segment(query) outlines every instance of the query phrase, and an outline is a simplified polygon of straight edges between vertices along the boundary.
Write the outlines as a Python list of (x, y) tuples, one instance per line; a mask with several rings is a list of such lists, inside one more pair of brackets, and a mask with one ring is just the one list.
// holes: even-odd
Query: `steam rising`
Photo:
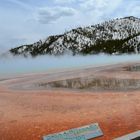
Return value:
[(101, 54), (99, 55), (90, 55), (84, 56), (80, 55), (74, 56), (70, 55), (56, 56), (48, 56), (50, 55), (41, 56), (34, 58), (28, 57), (30, 58), (16, 57), (0, 58), (0, 77), (3, 77), (9, 75), (16, 74), (33, 73), (44, 72), (48, 72), (58, 70), (70, 69), (84, 67), (94, 67), (103, 65), (120, 63), (127, 62), (132, 62), (139, 61), (140, 59), (140, 55), (123, 55), (113, 56)]

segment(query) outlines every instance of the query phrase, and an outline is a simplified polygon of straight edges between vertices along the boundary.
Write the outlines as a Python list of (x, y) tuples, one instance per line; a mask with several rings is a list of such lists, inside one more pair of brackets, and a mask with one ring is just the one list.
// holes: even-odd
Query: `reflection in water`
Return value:
[(140, 71), (140, 65), (138, 65), (134, 66), (125, 68), (129, 71), (133, 71), (131, 72), (136, 71)]
[(39, 85), (40, 87), (53, 88), (62, 88), (79, 89), (84, 89), (101, 90), (124, 90), (135, 89), (139, 89), (140, 87), (140, 80), (138, 79), (122, 79), (112, 78), (96, 77), (97, 78), (93, 77), (89, 77), (91, 78), (77, 78), (64, 80), (56, 81), (48, 83), (40, 83)]

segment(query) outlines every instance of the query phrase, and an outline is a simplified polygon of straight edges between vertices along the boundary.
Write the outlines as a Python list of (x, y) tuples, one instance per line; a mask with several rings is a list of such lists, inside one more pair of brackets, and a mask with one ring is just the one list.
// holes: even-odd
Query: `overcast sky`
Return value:
[(140, 0), (0, 0), (0, 53), (10, 48), (15, 47), (19, 45), (31, 43), (38, 41), (39, 39), (43, 39), (50, 35), (60, 34), (73, 28), (95, 24), (102, 21), (119, 17), (132, 16), (140, 17)]

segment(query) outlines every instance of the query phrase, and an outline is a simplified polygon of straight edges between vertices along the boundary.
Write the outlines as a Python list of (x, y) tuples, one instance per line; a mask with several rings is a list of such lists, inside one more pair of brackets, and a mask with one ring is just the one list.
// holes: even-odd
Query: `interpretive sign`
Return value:
[(140, 131), (135, 131), (137, 132), (131, 133), (129, 134), (115, 139), (113, 140), (140, 140)]
[(78, 128), (72, 129), (62, 132), (49, 135), (43, 137), (43, 140), (87, 140), (101, 136), (103, 136), (103, 133), (100, 128), (98, 124), (96, 123), (97, 124), (93, 124)]

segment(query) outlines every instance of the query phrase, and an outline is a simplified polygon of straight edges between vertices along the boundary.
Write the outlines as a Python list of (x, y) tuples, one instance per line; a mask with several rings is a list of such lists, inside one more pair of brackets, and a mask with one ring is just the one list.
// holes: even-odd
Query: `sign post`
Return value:
[(100, 128), (98, 124), (98, 123), (94, 124), (93, 124), (82, 127), (77, 128), (68, 130), (63, 132), (53, 134), (49, 135), (43, 137), (43, 140), (87, 140), (101, 136), (103, 136), (103, 133)]

